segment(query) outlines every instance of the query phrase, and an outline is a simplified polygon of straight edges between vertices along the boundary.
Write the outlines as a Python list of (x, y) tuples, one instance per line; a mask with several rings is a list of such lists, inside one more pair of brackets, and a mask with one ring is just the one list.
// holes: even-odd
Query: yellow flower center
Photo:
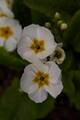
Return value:
[(13, 33), (10, 27), (8, 26), (4, 27), (0, 27), (0, 37), (4, 38), (6, 41), (11, 35), (12, 37)]
[(6, 0), (7, 4), (10, 4), (10, 0)]
[(4, 17), (3, 16), (7, 17), (7, 15), (2, 12), (0, 12), (0, 17)]
[(34, 77), (33, 82), (38, 84), (40, 88), (41, 87), (45, 85), (48, 85), (49, 83), (48, 79), (49, 81), (49, 75), (46, 73), (39, 71), (35, 73), (35, 79)]
[(8, 5), (9, 7), (12, 3), (12, 0), (6, 0), (6, 2)]
[(36, 53), (38, 53), (44, 51), (44, 40), (40, 40), (34, 39), (32, 41), (32, 45), (29, 47)]

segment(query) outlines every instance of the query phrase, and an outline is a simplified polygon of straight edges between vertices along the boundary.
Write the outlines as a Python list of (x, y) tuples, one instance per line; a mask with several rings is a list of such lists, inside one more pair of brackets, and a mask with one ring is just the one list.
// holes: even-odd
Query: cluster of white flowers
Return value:
[[(61, 79), (61, 71), (59, 67), (56, 63), (62, 64), (63, 60), (65, 57), (64, 53), (61, 47), (55, 42), (53, 34), (52, 35), (51, 31), (44, 27), (38, 25), (32, 24), (23, 29), (22, 36), (21, 40), (19, 41), (17, 51), (20, 56), (24, 59), (27, 60), (33, 64), (28, 65), (24, 70), (24, 72), (21, 78), (20, 86), (21, 90), (28, 94), (28, 95), (34, 102), (39, 103), (40, 103), (47, 99), (48, 93), (53, 97), (56, 98), (61, 92), (63, 88), (63, 85)], [(47, 62), (47, 57), (51, 57), (52, 58), (48, 61)], [(59, 57), (59, 62), (58, 60)], [(58, 54), (57, 52), (58, 50)], [(45, 59), (45, 63), (44, 61)]]
[[(14, 19), (14, 15), (11, 9), (11, 8), (13, 1), (14, 0), (0, 0), (0, 47), (4, 47), (7, 51), (11, 52), (15, 50), (17, 47), (17, 51), (20, 56), (24, 59), (29, 61), (31, 64), (27, 66), (24, 70), (24, 72), (21, 78), (20, 85), (21, 90), (28, 94), (28, 95), (34, 102), (39, 103), (40, 103), (47, 99), (48, 93), (53, 97), (56, 98), (61, 92), (63, 88), (63, 85), (61, 79), (61, 71), (58, 65), (56, 64), (61, 64), (63, 61), (65, 57), (64, 51), (63, 51), (61, 47), (59, 47), (57, 43), (56, 43), (53, 35), (50, 30), (44, 27), (38, 25), (32, 24), (24, 28), (22, 32), (22, 30), (21, 26), (18, 21)], [(50, 57), (50, 58), (47, 62), (47, 58)]]
[(21, 36), (22, 28), (17, 19), (16, 21), (14, 18), (14, 15), (11, 9), (12, 7), (13, 0), (0, 0), (0, 47), (4, 47), (7, 51), (11, 52), (15, 50), (18, 42), (19, 42)]

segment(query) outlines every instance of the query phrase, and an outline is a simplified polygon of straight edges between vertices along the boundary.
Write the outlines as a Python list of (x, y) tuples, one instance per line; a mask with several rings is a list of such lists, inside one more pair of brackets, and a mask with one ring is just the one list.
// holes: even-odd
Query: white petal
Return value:
[(47, 99), (47, 92), (43, 89), (37, 89), (39, 90), (31, 94), (29, 94), (30, 99), (37, 103), (41, 103)]
[(50, 30), (44, 27), (38, 26), (37, 31), (37, 39), (42, 40), (47, 40), (45, 41), (53, 40), (54, 42), (54, 37), (50, 31)]
[(9, 17), (12, 18), (14, 17), (14, 15), (10, 9), (5, 5), (7, 5), (6, 2), (3, 1), (3, 0), (1, 1), (0, 2), (0, 11), (1, 11)]
[(33, 83), (33, 85), (31, 85), (28, 91), (28, 94), (32, 94), (38, 90), (39, 89), (38, 84)]
[(22, 37), (23, 36), (24, 37), (28, 36), (32, 39), (36, 38), (37, 34), (37, 29), (39, 25), (32, 24), (24, 28), (23, 33)]
[(43, 64), (36, 56), (37, 55), (35, 55), (30, 52), (27, 52), (23, 55), (28, 57), (26, 57), (28, 61), (32, 63), (36, 66), (38, 70), (45, 71), (45, 72), (48, 71), (48, 67)]
[(0, 39), (0, 46), (3, 46), (4, 45), (4, 41), (1, 37)]
[(45, 90), (53, 97), (56, 98), (61, 92), (63, 88), (63, 86), (61, 80), (58, 80), (60, 81), (56, 84), (50, 84), (49, 86), (45, 86)]
[(22, 58), (23, 58), (23, 55), (24, 57), (25, 60), (27, 57), (26, 55), (25, 57), (23, 54), (28, 51), (30, 51), (29, 45), (30, 47), (31, 43), (31, 38), (27, 36), (25, 39), (21, 39), (18, 44), (18, 48), (17, 51)]
[(28, 65), (24, 70), (24, 72), (21, 78), (20, 84), (20, 88), (25, 92), (28, 93), (30, 86), (33, 85), (32, 79), (33, 80), (34, 79), (34, 75), (36, 70), (36, 68), (34, 68), (32, 64)]
[(46, 65), (48, 65), (49, 69), (49, 71), (48, 71), (50, 75), (50, 82), (53, 83), (57, 83), (60, 78), (61, 80), (61, 71), (57, 64), (56, 64), (53, 62), (47, 62)]
[(17, 43), (16, 39), (12, 38), (11, 38), (5, 42), (4, 46), (7, 51), (11, 52), (15, 50), (16, 48)]
[(19, 41), (21, 38), (22, 32), (22, 28), (19, 22), (20, 21), (18, 21), (14, 19), (10, 21), (9, 19), (9, 24), (10, 24), (12, 28), (14, 33), (14, 37)]

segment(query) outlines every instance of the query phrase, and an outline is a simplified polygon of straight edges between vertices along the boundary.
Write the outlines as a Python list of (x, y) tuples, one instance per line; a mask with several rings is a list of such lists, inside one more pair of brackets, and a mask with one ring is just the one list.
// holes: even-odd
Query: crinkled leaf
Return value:
[(73, 0), (64, 0), (66, 1), (62, 0), (57, 0), (59, 1), (55, 0), (41, 0), (43, 1), (39, 0), (24, 0), (25, 4), (29, 7), (34, 10), (36, 10), (42, 13), (44, 13), (44, 14), (52, 17), (55, 12), (57, 11), (61, 12), (59, 11), (65, 11), (69, 13), (73, 13), (80, 8), (79, 0), (76, 1), (76, 2)]
[(55, 106), (55, 100), (51, 97), (49, 96), (47, 100), (46, 101), (42, 103), (37, 105), (37, 118), (39, 119), (44, 118), (47, 114), (48, 116), (49, 111), (50, 113), (51, 111)]
[(62, 78), (63, 82), (64, 89), (63, 89), (65, 93), (69, 96), (73, 96), (75, 92), (75, 88), (73, 82), (72, 81), (74, 76), (73, 72), (74, 73), (73, 71), (63, 71), (62, 77), (64, 78)]
[[(77, 47), (78, 43), (76, 45), (75, 42), (76, 38), (75, 40), (76, 36), (80, 33), (80, 9), (79, 11), (75, 13), (75, 14), (72, 18), (70, 24), (69, 24), (67, 32), (64, 34), (64, 44), (66, 44), (66, 42), (72, 45)], [(79, 42), (79, 41), (78, 40), (78, 42)]]
[(80, 53), (80, 32), (79, 32), (74, 39), (73, 44), (72, 42), (73, 48), (76, 52)]
[(15, 13), (15, 18), (18, 19), (23, 27), (31, 23), (31, 14), (30, 10), (23, 2), (23, 0), (14, 0), (13, 9), (14, 15)]
[(72, 71), (74, 70), (70, 71), (63, 72), (63, 80), (64, 90), (63, 90), (69, 98), (69, 99), (73, 105), (74, 104), (76, 107), (76, 108), (80, 110), (80, 71), (74, 71), (76, 70)]
[(54, 104), (54, 100), (52, 98), (48, 98), (45, 102), (41, 104), (37, 104), (32, 101), (28, 98), (27, 94), (23, 93), (19, 91), (19, 81), (16, 77), (13, 81), (11, 86), (4, 92), (3, 96), (1, 96), (0, 101), (0, 120), (35, 120), (39, 118), (45, 117), (52, 109)]
[(73, 58), (73, 54), (70, 50), (69, 52), (65, 52), (65, 54), (66, 56), (64, 61), (63, 64), (60, 65), (61, 70), (65, 71), (71, 68), (74, 60)]
[(25, 66), (29, 63), (27, 62), (26, 62), (15, 55), (14, 55), (11, 53), (7, 52), (4, 48), (0, 47), (0, 65), (3, 65), (15, 70), (20, 70), (24, 68), (24, 66)]
[(31, 10), (31, 16), (32, 20), (31, 18), (32, 22), (32, 23), (36, 24), (43, 25), (46, 23), (44, 22), (49, 22), (50, 21), (50, 17), (45, 16), (44, 14), (39, 12), (35, 10)]

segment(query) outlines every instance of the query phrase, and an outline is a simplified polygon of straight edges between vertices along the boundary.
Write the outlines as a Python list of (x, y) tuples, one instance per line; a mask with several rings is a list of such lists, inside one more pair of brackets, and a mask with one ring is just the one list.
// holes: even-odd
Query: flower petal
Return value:
[(38, 84), (35, 84), (31, 85), (28, 91), (28, 94), (31, 94), (35, 92), (39, 89)]
[(10, 25), (14, 33), (14, 35), (13, 35), (17, 40), (18, 42), (21, 38), (22, 32), (22, 28), (19, 22), (20, 21), (18, 21), (14, 19), (10, 19), (12, 20), (8, 20), (7, 23), (8, 24)]
[(0, 46), (3, 46), (4, 45), (4, 41), (1, 37), (0, 39)]
[[(18, 43), (18, 48), (17, 48), (17, 51), (19, 54), (23, 59), (27, 59), (27, 56), (24, 56), (24, 53), (30, 51), (29, 47), (31, 43), (31, 38), (27, 36), (25, 39), (22, 39), (19, 41), (19, 43)], [(31, 52), (32, 52), (32, 51)], [(24, 57), (23, 56), (24, 56)]]
[(36, 70), (36, 68), (34, 68), (32, 64), (28, 65), (24, 70), (24, 72), (21, 78), (20, 87), (24, 92), (28, 93), (30, 86), (33, 85), (32, 79), (33, 80), (34, 79), (34, 75)]
[(36, 38), (37, 32), (37, 28), (40, 26), (38, 25), (32, 24), (24, 28), (22, 36), (23, 36), (23, 38), (26, 36), (28, 36), (32, 39)]
[(56, 98), (61, 92), (63, 88), (63, 86), (61, 80), (58, 80), (60, 81), (56, 84), (50, 84), (49, 86), (45, 86), (45, 90), (53, 97)]
[(61, 79), (61, 71), (57, 64), (56, 64), (53, 62), (47, 62), (46, 65), (48, 65), (49, 68), (50, 80), (51, 83), (56, 83), (60, 80), (58, 79)]
[(11, 38), (5, 42), (4, 45), (5, 49), (10, 52), (14, 51), (16, 49), (17, 43), (16, 39), (12, 38)]
[(25, 56), (26, 55), (27, 56), (27, 60), (35, 65), (35, 68), (36, 66), (38, 70), (45, 71), (45, 72), (48, 71), (48, 67), (43, 64), (35, 55), (30, 52), (27, 52), (23, 55)]
[(13, 12), (8, 8), (6, 2), (4, 0), (0, 0), (0, 11), (2, 11), (6, 16), (7, 14), (7, 17), (13, 18), (14, 16)]
[(31, 98), (30, 99), (37, 103), (41, 103), (47, 99), (47, 92), (43, 89), (38, 89), (38, 91), (33, 92), (35, 93), (29, 94), (27, 95)]

